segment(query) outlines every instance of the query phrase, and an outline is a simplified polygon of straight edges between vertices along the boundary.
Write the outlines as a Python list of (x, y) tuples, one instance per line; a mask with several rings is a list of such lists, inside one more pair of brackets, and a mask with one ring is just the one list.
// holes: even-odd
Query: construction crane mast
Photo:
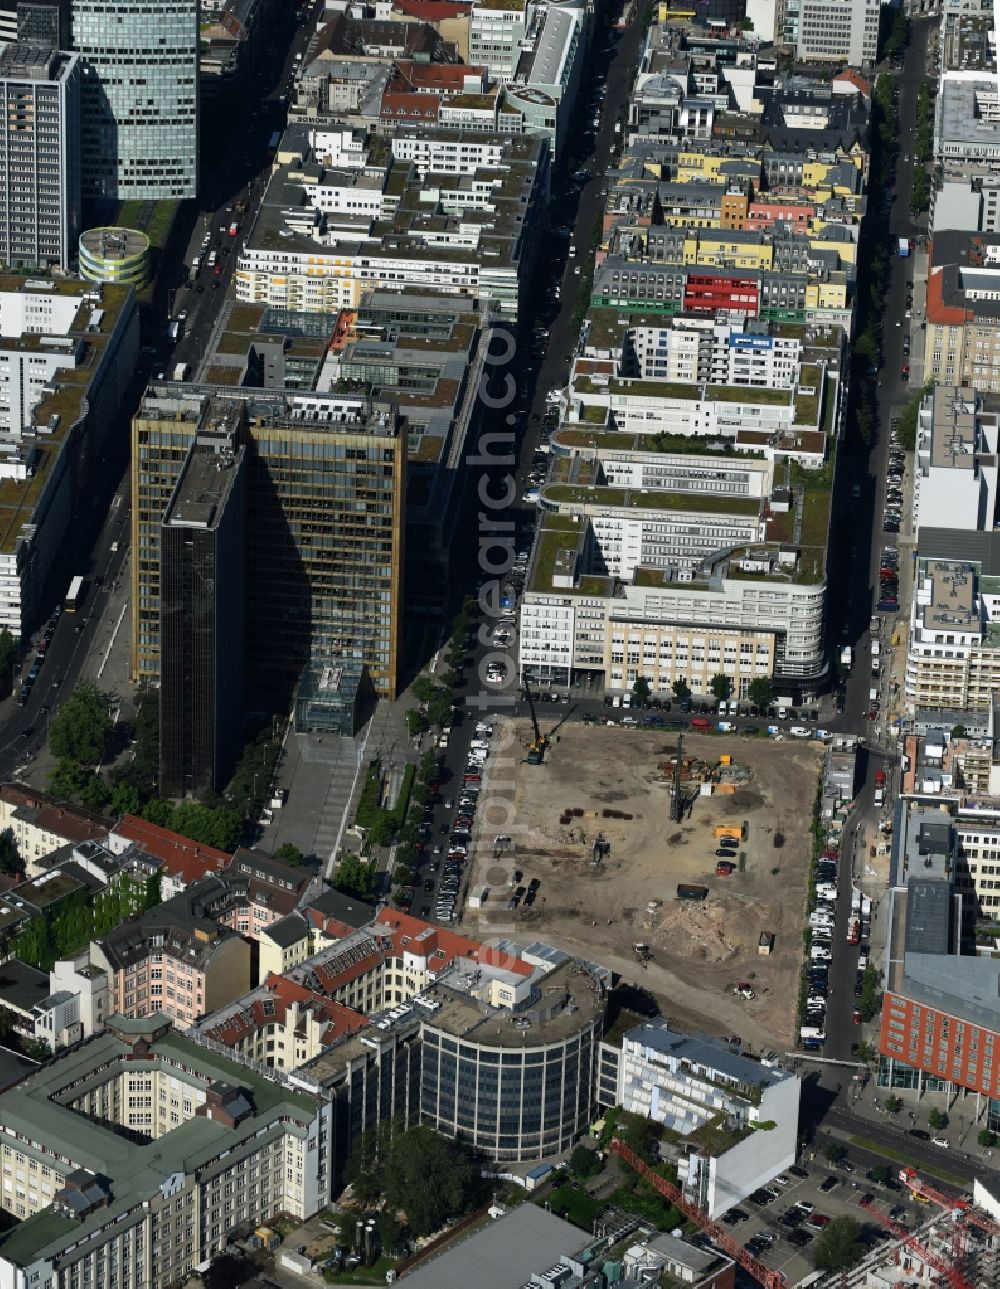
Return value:
[(788, 1289), (788, 1282), (781, 1272), (768, 1267), (750, 1253), (719, 1225), (712, 1221), (704, 1211), (686, 1199), (679, 1187), (662, 1177), (617, 1137), (610, 1142), (610, 1150), (616, 1153), (688, 1218), (710, 1237), (713, 1243), (739, 1265), (765, 1289)]
[(898, 1238), (902, 1247), (911, 1249), (921, 1260), (943, 1277), (948, 1289), (976, 1289), (975, 1285), (965, 1275), (955, 1261), (933, 1251), (920, 1241), (917, 1235), (879, 1210), (869, 1201), (868, 1205), (862, 1198), (861, 1205), (871, 1218)]
[(676, 759), (674, 769), (671, 805), (671, 818), (673, 822), (679, 823), (683, 820), (684, 806), (684, 799), (682, 791), (682, 772), (683, 734), (678, 736)]
[(534, 740), (529, 749), (526, 761), (530, 764), (542, 764), (549, 739), (541, 733), (534, 705), (529, 686), (528, 672), (522, 672), (522, 681), (524, 695), (527, 701), (533, 727)]

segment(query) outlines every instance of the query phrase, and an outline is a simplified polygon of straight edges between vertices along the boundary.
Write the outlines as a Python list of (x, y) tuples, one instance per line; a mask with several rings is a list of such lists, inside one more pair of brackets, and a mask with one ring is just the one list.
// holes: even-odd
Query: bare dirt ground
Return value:
[[(716, 766), (723, 754), (732, 756), (733, 768), (721, 771), (735, 791), (701, 796), (696, 782), (685, 785), (694, 805), (679, 825), (671, 822), (668, 768), (678, 746), (676, 733), (566, 724), (540, 767), (525, 763), (522, 726), (511, 752), (491, 757), (481, 839), (471, 884), (491, 887), (483, 908), (465, 910), (464, 929), (485, 938), (508, 935), (523, 943), (539, 939), (602, 963), (657, 997), (662, 1013), (684, 1028), (737, 1036), (752, 1050), (791, 1046), (795, 1021), (810, 846), (809, 826), (823, 750), (817, 743), (685, 734), (683, 755)], [(716, 877), (716, 825), (745, 823), (744, 870)], [(533, 907), (508, 908), (517, 869), (523, 886), (534, 877), (541, 882)], [(705, 884), (711, 892), (703, 904), (676, 899), (677, 882)], [(512, 853), (496, 858), (489, 844), (499, 829), (513, 838)], [(747, 1002), (729, 992), (731, 984), (748, 980), (757, 997)], [(770, 957), (757, 954), (762, 931), (773, 932), (776, 943)], [(645, 968), (635, 960), (634, 944), (648, 943), (653, 956)], [(592, 857), (599, 836), (611, 844), (610, 854), (598, 865)], [(506, 819), (501, 819), (499, 800), (506, 800)]]

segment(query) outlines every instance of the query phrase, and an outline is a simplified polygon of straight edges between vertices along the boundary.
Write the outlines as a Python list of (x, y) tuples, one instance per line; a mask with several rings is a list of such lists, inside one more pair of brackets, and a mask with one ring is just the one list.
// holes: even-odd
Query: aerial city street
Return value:
[(0, 1289), (151, 1289), (406, 1283), (416, 1289), (691, 1285), (698, 1289), (1000, 1285), (1000, 539), (1000, 123), (993, 6), (936, 0), (383, 0), (379, 2), (22, 0), (0, 7), (0, 1110)]

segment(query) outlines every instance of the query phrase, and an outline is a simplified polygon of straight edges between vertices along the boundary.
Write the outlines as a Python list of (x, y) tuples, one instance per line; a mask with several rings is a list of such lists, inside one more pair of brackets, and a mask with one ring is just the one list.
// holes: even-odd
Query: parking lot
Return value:
[(780, 1271), (794, 1284), (814, 1269), (809, 1249), (825, 1225), (836, 1216), (849, 1215), (864, 1227), (868, 1241), (875, 1244), (882, 1236), (877, 1214), (891, 1214), (893, 1220), (912, 1230), (926, 1216), (891, 1171), (888, 1185), (874, 1180), (870, 1167), (854, 1158), (832, 1166), (817, 1153), (816, 1159), (802, 1167), (792, 1168), (724, 1216), (722, 1225), (767, 1266)]
[[(678, 744), (677, 733), (569, 723), (561, 726), (541, 765), (527, 763), (531, 726), (517, 722), (511, 752), (491, 755), (479, 817), (480, 836), (469, 890), (488, 892), (482, 908), (466, 907), (464, 925), (474, 935), (540, 939), (600, 961), (652, 992), (675, 1023), (740, 1037), (753, 1050), (788, 1046), (793, 1042), (810, 844), (808, 829), (823, 747), (816, 742), (689, 734), (684, 736), (682, 762), (685, 815), (680, 824), (670, 822), (671, 785)], [(708, 888), (705, 900), (678, 900), (679, 883)], [(725, 828), (740, 839), (733, 850), (722, 847), (717, 832)], [(761, 933), (774, 938), (770, 954), (758, 952)], [(490, 844), (500, 834), (512, 838), (501, 852)]]

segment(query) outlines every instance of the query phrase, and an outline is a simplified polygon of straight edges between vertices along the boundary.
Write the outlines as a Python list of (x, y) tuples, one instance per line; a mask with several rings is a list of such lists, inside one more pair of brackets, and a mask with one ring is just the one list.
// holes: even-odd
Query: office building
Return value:
[(133, 561), (132, 674), (160, 684), (165, 661), (160, 642), (161, 525), (192, 444), (235, 404), (240, 408), (237, 443), (246, 447), (248, 506), (246, 559), (246, 645), (249, 689), (263, 699), (286, 696), (311, 658), (357, 660), (365, 666), (378, 695), (396, 696), (402, 591), (403, 501), (406, 484), (406, 436), (394, 405), (388, 401), (263, 389), (217, 391), (209, 387), (163, 384), (149, 387), (133, 421), (133, 539), (144, 558)]
[(656, 693), (669, 694), (674, 681), (683, 678), (696, 694), (710, 695), (712, 676), (725, 673), (732, 681), (734, 697), (744, 698), (754, 677), (769, 677), (783, 690), (812, 693), (825, 668), (823, 636), (830, 495), (826, 488), (805, 489), (795, 498), (780, 485), (775, 463), (724, 449), (716, 440), (712, 454), (647, 450), (641, 435), (586, 430), (582, 425), (561, 429), (551, 440), (556, 463), (538, 501), (541, 513), (520, 608), (518, 658), (521, 671), (563, 686), (586, 674), (600, 679), (607, 689), (626, 691), (642, 676)]
[[(385, 907), (362, 927), (324, 925), (325, 947), (289, 968), (287, 978), (297, 987), (279, 1003), (286, 1016), (292, 1003), (298, 1008), (294, 1047), (278, 1051), (274, 1029), (281, 990), (278, 976), (267, 977), (264, 990), (247, 994), (199, 1023), (198, 1032), (252, 1058), (293, 1068), (319, 1084), (332, 1100), (334, 1173), (339, 1173), (357, 1135), (387, 1118), (403, 1123), (424, 1123), (449, 1136), (463, 1138), (494, 1160), (533, 1161), (569, 1149), (587, 1127), (593, 1110), (597, 1046), (603, 1027), (608, 972), (547, 946), (487, 945)], [(262, 938), (283, 941), (288, 919), (269, 928)]]
[(0, 1206), (20, 1221), (0, 1239), (0, 1281), (14, 1289), (71, 1289), (116, 1285), (121, 1289), (161, 1289), (182, 1282), (224, 1248), (235, 1225), (254, 1227), (282, 1214), (304, 1220), (330, 1200), (329, 1104), (304, 1088), (264, 1075), (178, 1035), (161, 1015), (137, 1021), (114, 1015), (104, 1034), (54, 1059), (0, 1096), (0, 1128), (5, 1186), (0, 1193)]
[(10, 276), (0, 279), (0, 624), (18, 638), (38, 622), (43, 588), (92, 499), (100, 464), (115, 430), (121, 399), (134, 371), (139, 346), (139, 319), (134, 295), (128, 287), (95, 285), (71, 279), (28, 279)]
[(88, 199), (135, 200), (179, 200), (197, 195), (200, 113), (198, 105), (199, 7), (195, 0), (167, 0), (153, 8), (137, 6), (126, 0), (71, 0), (73, 46), (83, 65), (81, 100), (81, 163), (83, 196)]
[[(930, 243), (923, 359), (926, 377), (945, 385), (1000, 393), (1000, 315), (994, 294), (1000, 289), (1000, 233), (974, 233), (963, 230), (943, 230)], [(1000, 160), (1000, 123), (996, 135), (996, 153)]]
[(73, 49), (70, 16), (70, 0), (15, 0), (18, 41), (45, 46), (51, 49), (68, 50)]
[(160, 633), (162, 660), (160, 679), (160, 793), (166, 796), (186, 796), (224, 788), (240, 745), (244, 708), (246, 609), (247, 497), (246, 449), (235, 442), (242, 409), (236, 403), (197, 435), (161, 524)]
[(880, 0), (799, 0), (796, 52), (799, 59), (829, 63), (845, 62), (853, 67), (873, 67), (876, 61), (881, 7)]
[(47, 45), (16, 43), (0, 50), (0, 97), (3, 101), (0, 128), (0, 261), (15, 269), (34, 270), (56, 268), (68, 271), (75, 256), (80, 223), (80, 93), (81, 71), (79, 55), (59, 52)]
[(657, 1020), (625, 1032), (620, 1045), (605, 1041), (600, 1044), (598, 1094), (602, 1106), (620, 1106), (661, 1125), (661, 1142), (678, 1157), (678, 1179), (687, 1198), (715, 1218), (795, 1162), (801, 1079), (779, 1068), (769, 1068), (736, 1053), (722, 1041), (673, 1032), (666, 1023)]

